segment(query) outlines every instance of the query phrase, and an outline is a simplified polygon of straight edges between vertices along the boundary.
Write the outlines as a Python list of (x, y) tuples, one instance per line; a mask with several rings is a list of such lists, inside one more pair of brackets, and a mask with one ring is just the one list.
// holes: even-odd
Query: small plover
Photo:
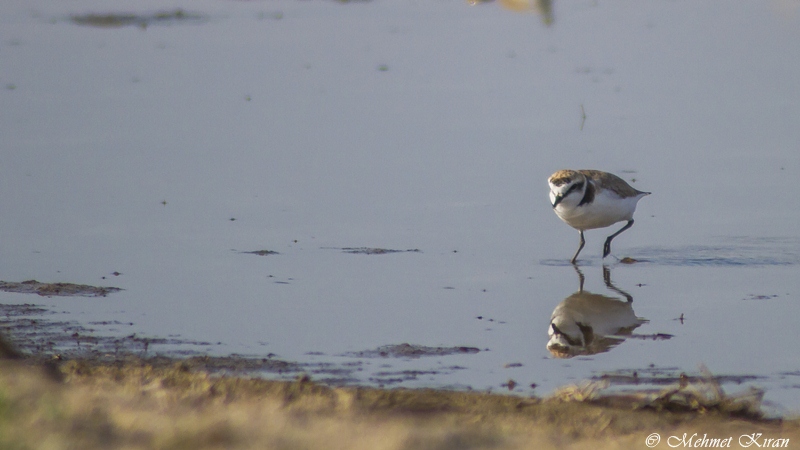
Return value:
[(574, 264), (585, 243), (584, 230), (607, 227), (621, 221), (627, 221), (626, 225), (606, 239), (603, 252), (603, 258), (609, 255), (611, 242), (615, 237), (632, 226), (634, 222), (633, 217), (638, 200), (651, 193), (637, 190), (617, 176), (610, 173), (594, 170), (559, 170), (549, 177), (550, 192), (549, 196), (553, 209), (560, 219), (580, 232), (580, 245), (570, 262)]

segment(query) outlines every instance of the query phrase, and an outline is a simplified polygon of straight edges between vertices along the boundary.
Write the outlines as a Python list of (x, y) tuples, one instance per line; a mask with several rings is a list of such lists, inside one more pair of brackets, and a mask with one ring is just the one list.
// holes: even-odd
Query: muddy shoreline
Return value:
[(304, 448), (447, 449), (480, 448), (522, 449), (533, 448), (644, 448), (645, 440), (655, 432), (662, 436), (705, 435), (723, 438), (757, 434), (765, 438), (800, 442), (800, 421), (737, 417), (720, 410), (670, 411), (631, 407), (631, 402), (602, 403), (567, 395), (543, 399), (484, 393), (417, 389), (385, 389), (358, 387), (331, 387), (316, 383), (305, 374), (291, 381), (276, 381), (215, 371), (220, 366), (233, 370), (229, 359), (174, 359), (162, 357), (142, 358), (130, 354), (111, 363), (90, 358), (41, 363), (39, 354), (32, 358), (0, 360), (0, 447), (7, 448)]

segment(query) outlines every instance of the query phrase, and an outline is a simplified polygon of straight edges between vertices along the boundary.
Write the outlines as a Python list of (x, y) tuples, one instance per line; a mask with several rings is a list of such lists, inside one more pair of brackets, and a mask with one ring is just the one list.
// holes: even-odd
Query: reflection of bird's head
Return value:
[(637, 318), (630, 303), (614, 298), (585, 291), (579, 291), (566, 298), (556, 307), (552, 315), (548, 331), (549, 339), (547, 348), (554, 357), (567, 358), (579, 355), (589, 355), (607, 351), (624, 339), (621, 335), (629, 334), (646, 320)]
[(558, 320), (563, 317), (554, 317), (551, 322), (549, 331), (550, 339), (546, 347), (555, 357), (564, 358), (575, 356), (579, 354), (587, 354), (595, 336), (591, 327), (581, 323), (567, 320), (566, 321)]

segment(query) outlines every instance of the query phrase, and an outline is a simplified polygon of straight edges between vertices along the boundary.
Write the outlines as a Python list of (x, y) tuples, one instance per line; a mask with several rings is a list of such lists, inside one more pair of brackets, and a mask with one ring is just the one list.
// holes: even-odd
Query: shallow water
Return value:
[[(800, 411), (800, 353), (797, 336), (800, 194), (796, 174), (800, 168), (800, 93), (796, 87), (800, 64), (800, 10), (795, 2), (554, 2), (551, 20), (534, 11), (515, 13), (496, 3), (472, 5), (462, 1), (414, 2), (99, 2), (10, 1), (0, 4), (0, 212), (0, 279), (113, 286), (125, 289), (103, 298), (52, 298), (1, 292), (0, 302), (39, 304), (81, 323), (123, 323), (102, 332), (181, 338), (212, 354), (274, 355), (292, 361), (347, 365), (358, 382), (402, 386), (447, 386), (501, 390), (509, 378), (517, 381), (516, 392), (544, 394), (563, 384), (618, 371), (696, 373), (701, 362), (715, 374), (758, 377), (745, 383), (767, 388), (766, 398), (780, 411)], [(635, 225), (616, 239), (607, 262), (614, 291), (605, 283), (600, 255), (603, 239), (614, 230), (589, 231), (580, 266), (588, 292), (630, 302), (634, 315), (647, 321), (600, 353), (558, 360), (546, 348), (551, 315), (560, 303), (580, 290), (578, 274), (568, 262), (578, 243), (577, 233), (559, 221), (548, 204), (546, 176), (565, 166), (613, 171), (651, 195), (640, 201)], [(404, 343), (433, 347), (475, 347), (481, 352), (412, 358), (365, 357), (363, 352)], [(130, 17), (134, 26), (96, 27), (73, 19), (93, 14)], [(178, 9), (196, 20), (147, 20)], [(352, 248), (400, 250), (404, 252), (347, 252)]]

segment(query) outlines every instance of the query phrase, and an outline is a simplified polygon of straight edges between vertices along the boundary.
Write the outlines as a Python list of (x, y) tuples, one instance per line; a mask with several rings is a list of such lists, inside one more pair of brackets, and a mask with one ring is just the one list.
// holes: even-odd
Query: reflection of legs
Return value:
[(626, 298), (629, 303), (633, 301), (632, 296), (628, 293), (620, 289), (613, 285), (611, 281), (611, 272), (609, 267), (603, 264), (603, 276), (605, 284), (609, 289), (614, 291), (622, 295)]
[(617, 236), (629, 228), (633, 225), (634, 221), (633, 218), (627, 222), (627, 224), (618, 231), (613, 234), (607, 238), (604, 245), (603, 258), (604, 258), (610, 254), (610, 249), (611, 241)]
[(584, 246), (585, 242), (583, 230), (579, 230), (580, 236), (580, 242), (579, 247), (571, 260), (571, 263), (574, 264), (576, 263), (577, 259), (578, 256)]
[(573, 266), (579, 278), (579, 292), (583, 292), (584, 283), (585, 279), (584, 275), (580, 269), (579, 268), (577, 264), (573, 264)]

